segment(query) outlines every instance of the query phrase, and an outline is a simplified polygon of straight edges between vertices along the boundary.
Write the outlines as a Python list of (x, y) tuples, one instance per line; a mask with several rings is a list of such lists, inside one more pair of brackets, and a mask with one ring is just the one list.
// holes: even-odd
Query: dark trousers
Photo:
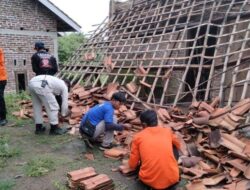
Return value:
[(6, 119), (6, 107), (4, 97), (4, 93), (5, 87), (7, 83), (6, 79), (5, 81), (0, 81), (0, 120), (2, 120)]

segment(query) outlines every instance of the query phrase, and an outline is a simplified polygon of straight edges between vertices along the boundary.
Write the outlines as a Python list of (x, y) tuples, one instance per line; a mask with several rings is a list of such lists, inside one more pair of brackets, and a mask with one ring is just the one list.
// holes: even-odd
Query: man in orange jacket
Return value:
[(139, 178), (141, 182), (145, 189), (174, 189), (179, 180), (179, 170), (178, 166), (177, 161), (174, 154), (174, 147), (180, 150), (180, 144), (176, 136), (172, 132), (170, 128), (165, 128), (158, 125), (158, 121), (156, 112), (152, 110), (148, 110), (141, 113), (140, 119), (144, 129), (140, 132), (136, 134), (132, 142), (129, 163), (130, 169), (136, 169), (139, 165)]
[(5, 87), (7, 83), (7, 74), (4, 61), (4, 54), (2, 49), (0, 47), (0, 126), (3, 126), (7, 124), (6, 115), (6, 109), (4, 97), (4, 93)]

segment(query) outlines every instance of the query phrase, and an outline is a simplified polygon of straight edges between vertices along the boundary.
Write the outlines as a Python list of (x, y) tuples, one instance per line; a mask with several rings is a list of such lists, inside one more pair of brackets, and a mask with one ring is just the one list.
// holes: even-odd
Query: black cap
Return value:
[(35, 49), (39, 49), (37, 50), (41, 49), (45, 49), (44, 44), (43, 42), (36, 42), (35, 45)]
[(120, 102), (125, 103), (126, 102), (126, 98), (124, 93), (120, 92), (117, 92), (113, 94), (111, 99), (113, 99)]

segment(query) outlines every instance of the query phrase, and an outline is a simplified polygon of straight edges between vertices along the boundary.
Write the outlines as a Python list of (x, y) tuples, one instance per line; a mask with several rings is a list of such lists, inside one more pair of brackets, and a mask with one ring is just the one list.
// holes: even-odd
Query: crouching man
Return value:
[(177, 161), (174, 154), (174, 147), (180, 148), (180, 144), (176, 137), (172, 132), (170, 128), (165, 128), (158, 125), (158, 121), (156, 112), (152, 110), (148, 110), (141, 113), (140, 119), (143, 126), (143, 130), (136, 134), (132, 142), (129, 163), (130, 169), (137, 169), (139, 166), (139, 173), (140, 185), (144, 187), (144, 189), (167, 189), (171, 190), (175, 189), (175, 184), (177, 184), (179, 180), (179, 170), (178, 166)]
[(64, 81), (56, 77), (47, 75), (40, 75), (33, 78), (29, 81), (29, 89), (31, 94), (33, 106), (34, 114), (34, 118), (36, 126), (35, 134), (39, 134), (44, 133), (46, 129), (43, 125), (43, 119), (42, 106), (44, 105), (48, 116), (51, 128), (50, 129), (50, 134), (55, 135), (59, 135), (63, 134), (67, 131), (66, 130), (59, 127), (58, 124), (58, 118), (59, 106), (55, 96), (61, 96), (62, 100), (61, 109), (61, 115), (65, 118), (68, 114), (68, 87)]
[(82, 135), (86, 135), (92, 142), (97, 140), (100, 135), (104, 134), (104, 137), (100, 147), (100, 149), (104, 150), (102, 149), (112, 148), (112, 144), (114, 136), (114, 131), (121, 131), (124, 129), (129, 129), (130, 127), (129, 125), (123, 124), (117, 124), (117, 120), (114, 114), (114, 109), (119, 109), (122, 104), (126, 101), (125, 95), (121, 92), (117, 92), (112, 95), (111, 101), (107, 101), (101, 104), (99, 104), (90, 109), (84, 116), (81, 121), (80, 128), (80, 132)]

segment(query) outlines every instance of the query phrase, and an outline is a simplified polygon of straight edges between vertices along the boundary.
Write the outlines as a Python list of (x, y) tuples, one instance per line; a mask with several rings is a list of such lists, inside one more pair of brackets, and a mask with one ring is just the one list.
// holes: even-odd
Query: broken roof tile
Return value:
[(237, 103), (232, 109), (233, 110), (232, 113), (236, 115), (241, 116), (245, 113), (250, 110), (250, 98), (246, 99), (244, 99)]
[(167, 110), (162, 108), (159, 108), (157, 111), (157, 113), (159, 117), (159, 120), (160, 118), (163, 122), (166, 121), (171, 120), (171, 117)]
[(109, 149), (104, 151), (104, 156), (110, 158), (117, 158), (119, 159), (123, 157), (128, 154), (128, 150), (124, 148), (118, 147), (114, 147), (116, 148)]
[(204, 185), (213, 186), (211, 185), (216, 185), (222, 181), (226, 179), (226, 174), (222, 173), (221, 174), (215, 175), (207, 178), (203, 178), (202, 181)]
[(133, 94), (137, 92), (138, 88), (138, 87), (134, 81), (130, 81), (132, 82), (126, 84), (126, 88)]
[(192, 156), (190, 157), (181, 157), (182, 164), (184, 167), (188, 167), (189, 168), (194, 166), (199, 163), (202, 159), (201, 157)]
[(199, 110), (205, 110), (209, 112), (210, 113), (212, 113), (214, 110), (214, 108), (210, 105), (205, 102), (201, 102), (201, 104), (199, 106)]
[(226, 147), (231, 150), (237, 153), (243, 153), (243, 151), (246, 146), (246, 144), (239, 140), (235, 137), (232, 135), (227, 134), (223, 133), (221, 133), (221, 138), (219, 143), (223, 146)]

